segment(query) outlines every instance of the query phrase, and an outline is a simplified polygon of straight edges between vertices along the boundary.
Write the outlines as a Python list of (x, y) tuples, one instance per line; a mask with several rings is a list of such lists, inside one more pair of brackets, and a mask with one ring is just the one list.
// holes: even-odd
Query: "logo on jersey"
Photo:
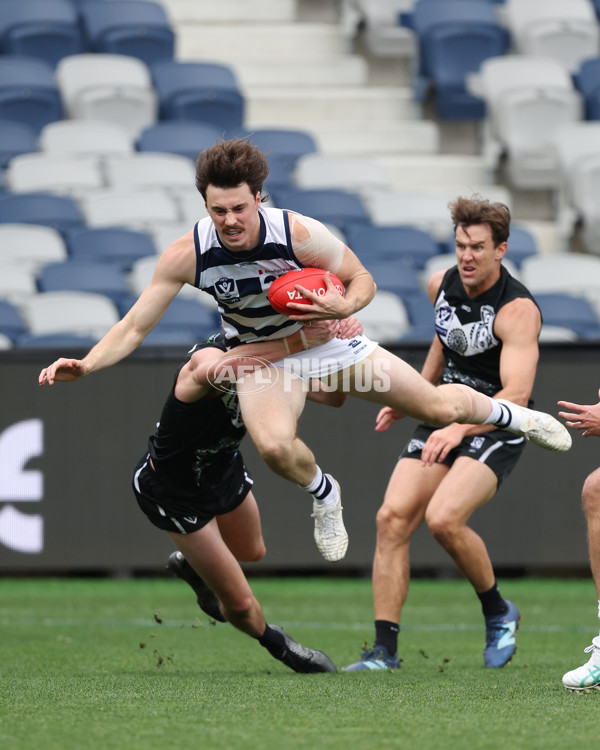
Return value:
[(473, 438), (470, 444), (469, 449), (470, 452), (478, 452), (482, 447), (484, 443), (484, 438), (481, 436), (477, 436)]
[(228, 301), (237, 300), (240, 296), (235, 279), (230, 277), (222, 277), (215, 282), (214, 287), (217, 298)]

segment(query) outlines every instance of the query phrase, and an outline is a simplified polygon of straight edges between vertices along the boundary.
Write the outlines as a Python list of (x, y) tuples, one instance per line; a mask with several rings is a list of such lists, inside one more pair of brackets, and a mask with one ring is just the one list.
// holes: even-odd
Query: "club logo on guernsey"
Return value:
[(231, 277), (222, 277), (216, 281), (214, 286), (216, 295), (219, 299), (230, 301), (239, 299), (240, 296), (235, 279)]

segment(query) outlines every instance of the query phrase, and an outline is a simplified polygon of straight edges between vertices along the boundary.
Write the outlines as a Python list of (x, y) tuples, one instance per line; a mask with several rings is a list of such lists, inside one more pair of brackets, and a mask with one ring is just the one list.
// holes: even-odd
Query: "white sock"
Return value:
[(508, 429), (516, 432), (520, 427), (523, 421), (522, 414), (520, 409), (510, 409), (510, 402), (506, 403), (501, 403), (495, 399), (489, 397), (492, 409), (491, 413), (482, 424), (493, 424), (502, 429)]
[(321, 468), (317, 464), (317, 472), (312, 482), (308, 485), (302, 488), (311, 494), (316, 505), (321, 507), (327, 504), (337, 502), (338, 496), (337, 489), (334, 483), (322, 472)]
[(600, 600), (598, 600), (598, 617), (600, 620)]

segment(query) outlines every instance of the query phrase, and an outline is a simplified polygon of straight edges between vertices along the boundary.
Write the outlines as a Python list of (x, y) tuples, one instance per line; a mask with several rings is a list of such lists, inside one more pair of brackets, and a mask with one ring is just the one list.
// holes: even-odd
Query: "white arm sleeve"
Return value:
[(290, 231), (293, 237), (294, 223), (301, 224), (309, 233), (309, 238), (292, 246), (297, 259), (305, 266), (322, 268), (336, 274), (343, 261), (346, 247), (344, 243), (330, 232), (322, 222), (312, 218), (290, 212)]

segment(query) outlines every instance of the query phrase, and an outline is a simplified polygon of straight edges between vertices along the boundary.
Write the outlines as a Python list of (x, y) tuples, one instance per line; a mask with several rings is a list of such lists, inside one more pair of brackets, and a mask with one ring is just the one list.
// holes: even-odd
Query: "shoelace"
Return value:
[(323, 531), (323, 537), (327, 538), (329, 537), (336, 536), (336, 530), (335, 525), (338, 520), (341, 513), (341, 508), (334, 507), (332, 510), (326, 510), (321, 514), (312, 514), (312, 517), (318, 518)]

